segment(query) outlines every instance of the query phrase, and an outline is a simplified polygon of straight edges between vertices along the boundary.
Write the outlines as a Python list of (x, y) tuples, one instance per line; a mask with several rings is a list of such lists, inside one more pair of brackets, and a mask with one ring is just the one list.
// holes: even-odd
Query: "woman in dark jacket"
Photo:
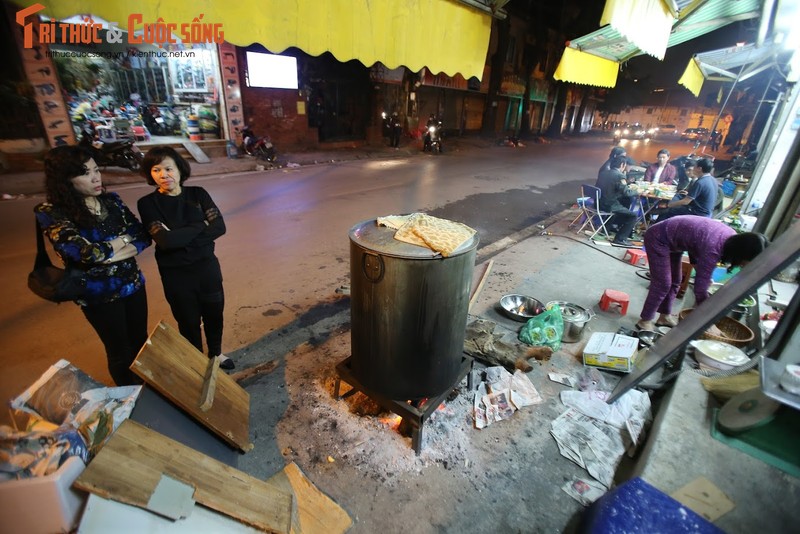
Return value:
[(51, 149), (45, 158), (46, 194), (47, 202), (37, 205), (34, 209), (38, 221), (66, 266), (84, 270), (87, 282), (84, 293), (76, 302), (89, 322), (98, 334), (105, 347), (110, 375), (117, 385), (128, 385), (142, 382), (128, 369), (147, 338), (147, 303), (144, 278), (134, 257), (151, 244), (151, 240), (141, 224), (116, 193), (106, 193), (99, 170), (89, 151), (78, 146), (62, 146)]
[(221, 369), (234, 369), (234, 362), (222, 353), (224, 296), (220, 264), (214, 252), (216, 239), (227, 231), (219, 210), (205, 189), (198, 187), (184, 187), (184, 182), (190, 177), (190, 164), (171, 147), (158, 147), (149, 151), (143, 161), (142, 170), (149, 184), (156, 186), (156, 190), (138, 200), (138, 209), (144, 225), (156, 243), (155, 255), (162, 281), (164, 292), (178, 325), (180, 333), (199, 350), (203, 351), (201, 327), (205, 334), (209, 358), (219, 357)]

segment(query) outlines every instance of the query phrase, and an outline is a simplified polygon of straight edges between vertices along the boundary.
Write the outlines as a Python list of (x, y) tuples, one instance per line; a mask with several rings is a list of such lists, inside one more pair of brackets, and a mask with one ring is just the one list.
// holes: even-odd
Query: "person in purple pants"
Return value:
[[(708, 298), (708, 290), (711, 284), (712, 274), (718, 263), (727, 264), (729, 270), (746, 265), (769, 245), (769, 241), (761, 234), (751, 232), (738, 234), (734, 230), (718, 220), (692, 215), (682, 215), (673, 217), (650, 227), (643, 238), (650, 271), (650, 287), (636, 327), (641, 330), (653, 330), (655, 326), (676, 326), (677, 320), (672, 314), (672, 306), (680, 286), (682, 271), (682, 255), (686, 251), (695, 270), (694, 293), (698, 305)], [(655, 320), (658, 312), (659, 318)]]

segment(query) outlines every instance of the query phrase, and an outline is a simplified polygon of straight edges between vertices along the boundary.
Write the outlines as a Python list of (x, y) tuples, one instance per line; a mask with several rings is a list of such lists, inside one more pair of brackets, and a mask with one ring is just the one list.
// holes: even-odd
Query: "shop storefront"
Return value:
[[(50, 61), (61, 88), (61, 95), (49, 95), (54, 99), (61, 97), (76, 136), (79, 140), (87, 134), (103, 141), (133, 139), (137, 141), (155, 141), (217, 139), (225, 136), (220, 124), (220, 106), (224, 97), (221, 89), (219, 55), (216, 44), (210, 43), (184, 44), (174, 35), (175, 43), (165, 43), (161, 46), (147, 42), (148, 36), (139, 31), (131, 35), (123, 31), (119, 45), (108, 41), (108, 22), (91, 17), (94, 24), (101, 24), (99, 44), (69, 44), (68, 25), (84, 25), (86, 17), (57, 21), (42, 20), (42, 24), (56, 28), (53, 41), (44, 52), (44, 59)], [(229, 83), (236, 85), (239, 79), (233, 79)]]
[(423, 127), (432, 113), (442, 120), (445, 131), (455, 132), (476, 131), (481, 128), (482, 120), (488, 87), (489, 73), (486, 66), (481, 81), (474, 77), (466, 79), (459, 74), (451, 77), (442, 73), (434, 74), (427, 68), (422, 69), (418, 74), (419, 85), (415, 97), (417, 104), (417, 115), (419, 119), (419, 128)]

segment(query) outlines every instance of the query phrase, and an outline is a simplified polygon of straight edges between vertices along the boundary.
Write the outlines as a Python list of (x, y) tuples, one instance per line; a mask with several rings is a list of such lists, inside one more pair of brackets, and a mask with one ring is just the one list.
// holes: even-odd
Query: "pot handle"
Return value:
[(592, 309), (588, 308), (587, 307), (586, 312), (589, 318), (586, 320), (590, 320), (597, 315), (595, 313)]

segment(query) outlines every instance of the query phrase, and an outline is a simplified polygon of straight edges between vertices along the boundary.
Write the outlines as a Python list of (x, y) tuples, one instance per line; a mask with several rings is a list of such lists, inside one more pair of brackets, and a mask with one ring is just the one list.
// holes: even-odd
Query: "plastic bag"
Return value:
[(554, 352), (559, 350), (564, 329), (564, 324), (562, 314), (559, 306), (555, 305), (549, 309), (533, 317), (521, 328), (518, 339), (524, 343), (529, 345), (550, 347)]

